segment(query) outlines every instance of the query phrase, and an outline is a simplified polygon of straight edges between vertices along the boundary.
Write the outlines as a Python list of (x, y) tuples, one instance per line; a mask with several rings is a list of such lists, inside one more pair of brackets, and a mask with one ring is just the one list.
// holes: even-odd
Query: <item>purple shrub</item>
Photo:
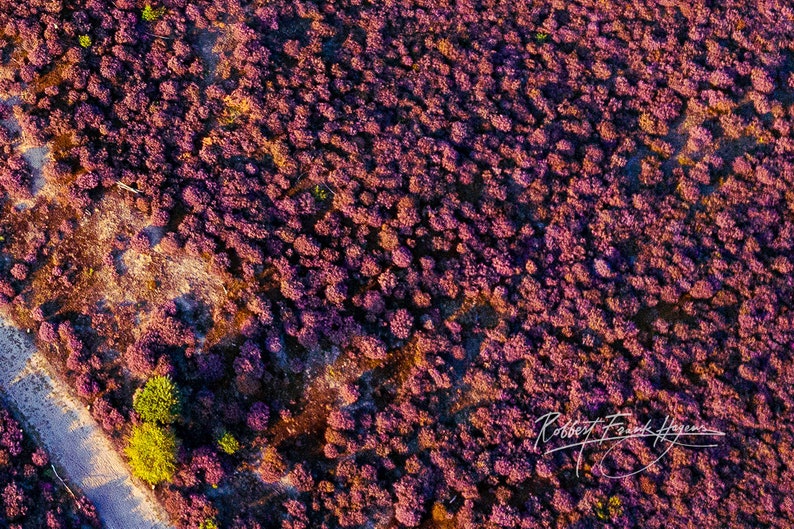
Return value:
[(405, 339), (410, 336), (413, 324), (413, 318), (406, 309), (398, 309), (389, 317), (390, 328), (394, 336), (399, 339)]
[(39, 327), (38, 336), (43, 342), (53, 344), (58, 340), (58, 336), (53, 324), (45, 321), (41, 323)]
[(8, 519), (12, 520), (23, 517), (29, 511), (28, 500), (23, 490), (17, 483), (12, 481), (3, 488), (2, 493), (2, 497), (5, 515)]
[(218, 459), (217, 455), (213, 450), (206, 448), (200, 448), (193, 452), (190, 467), (192, 471), (200, 474), (204, 482), (212, 486), (217, 486), (224, 477), (224, 472)]
[(268, 406), (263, 402), (255, 402), (250, 408), (246, 419), (246, 423), (253, 431), (258, 432), (266, 430), (268, 424), (269, 416), (270, 415)]

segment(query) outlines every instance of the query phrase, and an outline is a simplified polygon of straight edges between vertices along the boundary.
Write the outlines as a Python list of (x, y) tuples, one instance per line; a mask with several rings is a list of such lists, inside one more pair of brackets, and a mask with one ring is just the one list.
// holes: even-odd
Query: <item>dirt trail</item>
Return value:
[(25, 426), (34, 430), (35, 434), (49, 453), (54, 463), (64, 470), (64, 478), (78, 486), (92, 502), (107, 529), (170, 529), (165, 513), (145, 486), (133, 481), (128, 469), (85, 407), (73, 396), (69, 387), (55, 375), (47, 361), (35, 348), (24, 332), (12, 326), (0, 316), (0, 388), (21, 415)]

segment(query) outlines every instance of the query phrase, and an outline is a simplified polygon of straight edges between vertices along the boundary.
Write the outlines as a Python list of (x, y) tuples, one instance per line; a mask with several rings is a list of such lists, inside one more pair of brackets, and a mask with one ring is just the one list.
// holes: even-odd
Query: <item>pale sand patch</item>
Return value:
[[(130, 208), (119, 198), (112, 196), (103, 198), (94, 214), (84, 219), (86, 236), (90, 242), (83, 246), (96, 254), (90, 259), (94, 262), (101, 261), (103, 254), (109, 251), (117, 234), (134, 234), (145, 231), (155, 246), (143, 252), (130, 248), (123, 252), (117, 261), (117, 265), (123, 272), (119, 274), (111, 267), (98, 264), (89, 287), (90, 293), (84, 297), (92, 299), (103, 299), (107, 304), (118, 305), (148, 301), (153, 307), (186, 295), (191, 295), (214, 312), (221, 307), (227, 298), (223, 280), (212, 273), (206, 260), (190, 255), (169, 256), (158, 244), (165, 229), (149, 225), (146, 217), (136, 210)], [(141, 318), (141, 328), (145, 327), (148, 311), (138, 313)], [(149, 284), (157, 279), (156, 288)]]
[(50, 158), (50, 149), (46, 146), (28, 147), (22, 152), (22, 156), (26, 159), (31, 168), (32, 178), (32, 193), (35, 197), (45, 187), (46, 181), (43, 175), (42, 169), (44, 165)]
[(216, 70), (220, 57), (215, 48), (216, 43), (219, 37), (218, 33), (207, 30), (201, 30), (196, 41), (198, 48), (198, 52), (201, 58), (207, 66), (207, 70), (205, 76), (207, 85), (212, 82), (214, 78)]
[(112, 446), (88, 411), (72, 393), (70, 389), (53, 371), (46, 359), (38, 352), (25, 334), (0, 318), (0, 388), (22, 416), (24, 426), (33, 430), (34, 434), (49, 453), (54, 463), (64, 470), (64, 478), (77, 485), (92, 502), (107, 529), (165, 529), (171, 527), (166, 514), (146, 486), (133, 479), (127, 466)]
[[(41, 146), (33, 144), (19, 124), (15, 116), (13, 115), (6, 119), (0, 120), (0, 124), (13, 133), (18, 133), (20, 136), (20, 143), (17, 148), (29, 165), (31, 169), (32, 182), (30, 190), (34, 198), (40, 193), (45, 186), (46, 181), (43, 175), (43, 167), (50, 159), (50, 148), (45, 145)], [(19, 106), (21, 100), (17, 97), (5, 99), (0, 98), (0, 102), (8, 105), (13, 108)], [(31, 207), (34, 202), (33, 198), (30, 200), (20, 200), (17, 204), (18, 207)]]

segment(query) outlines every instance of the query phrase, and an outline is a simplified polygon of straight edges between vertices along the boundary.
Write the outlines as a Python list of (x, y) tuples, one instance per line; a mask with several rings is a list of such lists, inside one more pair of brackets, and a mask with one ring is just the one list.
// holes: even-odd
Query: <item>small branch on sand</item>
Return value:
[(121, 188), (139, 195), (140, 191), (125, 184), (120, 181), (117, 181), (116, 184)]
[(76, 497), (64, 480), (59, 476), (56, 469), (55, 468), (54, 464), (51, 464), (51, 467), (54, 473), (54, 474), (66, 489), (72, 497), (76, 499)]
[(171, 37), (162, 35), (154, 34), (155, 33), (144, 32), (144, 34), (154, 37), (166, 39), (171, 40), (175, 40), (175, 37)]

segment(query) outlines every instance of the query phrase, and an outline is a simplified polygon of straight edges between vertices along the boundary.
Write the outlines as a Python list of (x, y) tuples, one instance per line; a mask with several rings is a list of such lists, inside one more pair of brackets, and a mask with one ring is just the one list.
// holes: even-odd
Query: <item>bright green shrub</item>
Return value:
[(144, 387), (138, 390), (133, 397), (133, 408), (141, 417), (144, 421), (168, 424), (174, 422), (180, 413), (181, 405), (179, 393), (177, 386), (168, 376), (154, 376), (148, 380)]
[(150, 423), (145, 423), (134, 427), (125, 452), (129, 458), (130, 466), (134, 475), (153, 486), (165, 481), (169, 481), (173, 477), (176, 467), (176, 456), (177, 442), (173, 431)]
[(165, 7), (154, 8), (150, 5), (146, 4), (142, 11), (142, 19), (147, 22), (153, 22), (160, 18), (165, 12)]
[(230, 455), (236, 453), (240, 448), (240, 444), (238, 440), (229, 432), (225, 432), (218, 441), (218, 445), (221, 450), (226, 453)]
[(211, 519), (206, 519), (199, 525), (199, 529), (218, 529), (218, 526), (214, 519), (209, 518)]

